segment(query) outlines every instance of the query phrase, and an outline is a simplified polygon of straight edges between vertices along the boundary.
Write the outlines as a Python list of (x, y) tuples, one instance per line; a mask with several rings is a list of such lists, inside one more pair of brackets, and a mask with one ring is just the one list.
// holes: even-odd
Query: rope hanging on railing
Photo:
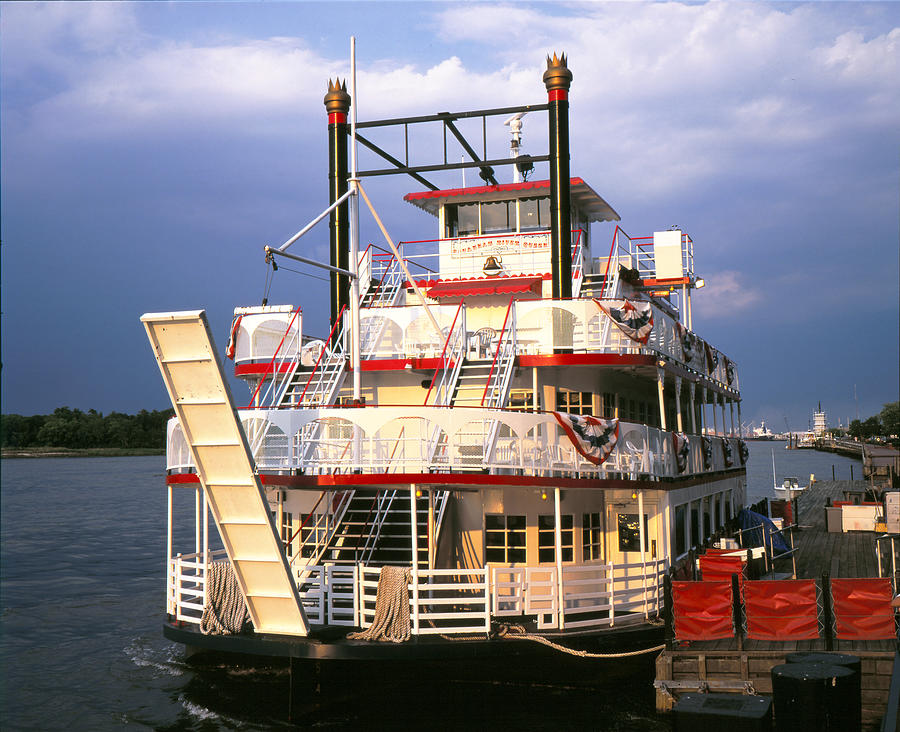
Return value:
[(206, 599), (200, 623), (201, 634), (226, 635), (239, 633), (250, 618), (231, 563), (226, 561), (210, 563), (206, 578)]
[(408, 640), (411, 632), (410, 621), (408, 584), (411, 580), (411, 569), (403, 567), (385, 566), (381, 568), (377, 590), (375, 616), (372, 625), (362, 632), (348, 634), (347, 639), (401, 643)]

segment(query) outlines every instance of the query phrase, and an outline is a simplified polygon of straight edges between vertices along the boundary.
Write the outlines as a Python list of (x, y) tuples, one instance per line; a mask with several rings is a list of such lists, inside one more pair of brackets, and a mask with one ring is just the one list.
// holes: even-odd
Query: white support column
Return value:
[[(203, 494), (203, 550), (204, 578), (209, 579), (209, 510), (207, 497), (205, 491)], [(208, 582), (204, 581), (203, 605), (206, 607), (207, 599)]]
[(410, 484), (410, 509), (411, 531), (412, 557), (412, 570), (411, 568), (413, 591), (413, 609), (412, 618), (413, 634), (419, 635), (419, 607), (418, 574), (418, 541), (417, 526), (416, 503), (416, 484)]
[[(167, 525), (166, 560), (166, 572), (168, 577), (171, 570), (173, 543), (173, 489), (171, 484), (167, 484)], [(167, 582), (166, 598), (167, 600), (167, 612), (174, 615), (175, 609), (172, 600), (173, 599), (169, 591)], [(177, 593), (178, 589), (176, 586), (175, 590)]]
[(738, 424), (739, 436), (743, 440), (743, 428), (741, 412), (741, 402), (737, 401)]
[(199, 556), (201, 552), (202, 543), (201, 542), (201, 488), (199, 483), (195, 489), (195, 554)]
[(689, 384), (690, 404), (691, 428), (693, 434), (698, 434), (699, 432), (697, 423), (695, 395), (696, 389), (696, 385), (692, 380)]
[(714, 391), (713, 396), (712, 412), (713, 418), (713, 434), (717, 435), (719, 434), (717, 409), (718, 405), (718, 396)]
[(728, 401), (730, 414), (730, 434), (733, 438), (735, 435), (734, 412), (734, 403), (733, 399)]
[(427, 494), (428, 500), (428, 569), (432, 571), (435, 567), (436, 542), (435, 531), (435, 516), (434, 493), (433, 488), (428, 488)]
[(664, 398), (664, 378), (665, 376), (663, 368), (658, 368), (657, 371), (658, 395), (659, 404), (660, 424), (663, 431), (667, 430), (665, 405)]
[(640, 547), (642, 597), (645, 619), (649, 614), (647, 603), (646, 568), (646, 554), (645, 550), (646, 536), (644, 525), (644, 514), (643, 489), (637, 489), (638, 511), (639, 541)]
[(677, 429), (680, 433), (684, 432), (681, 402), (682, 378), (676, 375), (675, 382), (676, 412)]
[(563, 575), (562, 552), (561, 525), (561, 499), (559, 487), (554, 487), (554, 508), (555, 520), (554, 537), (557, 578), (558, 608), (558, 625), (560, 630), (563, 630), (565, 626), (564, 613), (564, 594)]

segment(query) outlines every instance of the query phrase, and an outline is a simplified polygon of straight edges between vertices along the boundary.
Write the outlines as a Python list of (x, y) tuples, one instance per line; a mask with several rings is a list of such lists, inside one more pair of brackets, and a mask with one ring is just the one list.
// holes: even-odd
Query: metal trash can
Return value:
[(771, 671), (773, 690), (775, 728), (776, 732), (796, 732), (800, 730), (813, 730), (817, 732), (860, 732), (859, 703), (852, 700), (859, 688), (856, 672), (846, 667), (815, 663), (791, 663), (775, 666)]
[(769, 732), (772, 728), (772, 697), (765, 696), (711, 693), (689, 693), (681, 696), (673, 710), (674, 732), (718, 732), (726, 728), (730, 732)]
[(813, 651), (806, 652), (794, 652), (787, 655), (786, 660), (787, 664), (805, 663), (830, 665), (844, 667), (854, 671), (855, 675), (854, 679), (855, 687), (851, 692), (851, 697), (847, 699), (847, 703), (854, 703), (856, 707), (854, 717), (857, 726), (853, 729), (861, 729), (861, 658), (854, 655), (831, 652)]

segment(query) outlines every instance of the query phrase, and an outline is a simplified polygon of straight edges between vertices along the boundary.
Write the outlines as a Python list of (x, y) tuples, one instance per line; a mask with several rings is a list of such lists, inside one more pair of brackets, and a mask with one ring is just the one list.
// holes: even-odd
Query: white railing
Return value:
[[(203, 553), (179, 554), (169, 559), (167, 570), (167, 613), (180, 621), (200, 624), (205, 601), (206, 585), (206, 565)], [(207, 554), (209, 562), (226, 560), (227, 556), (225, 550), (215, 550)]]
[[(659, 615), (663, 607), (662, 580), (667, 567), (662, 559), (642, 563), (564, 565), (560, 582), (555, 566), (488, 567), (471, 569), (412, 570), (409, 584), (411, 633), (418, 636), (442, 634), (489, 634), (492, 620), (534, 619), (539, 630), (559, 630), (619, 626), (641, 622)], [(362, 564), (340, 565), (326, 563), (296, 569), (295, 578), (304, 609), (311, 624), (368, 627), (373, 623), (381, 568)], [(168, 585), (169, 612), (179, 620), (199, 625), (202, 612), (205, 571), (202, 555), (179, 556), (170, 562)], [(186, 598), (173, 605), (175, 597)]]
[[(264, 424), (267, 436), (255, 457), (258, 469), (268, 471), (304, 470), (306, 474), (362, 472), (407, 473), (487, 469), (499, 474), (514, 473), (526, 475), (596, 477), (627, 477), (653, 480), (713, 472), (740, 466), (739, 439), (732, 437), (710, 437), (708, 468), (704, 459), (702, 437), (688, 434), (689, 451), (686, 468), (678, 472), (671, 432), (620, 420), (617, 444), (605, 462), (598, 467), (579, 454), (551, 413), (461, 407), (453, 409), (432, 406), (382, 407), (273, 410), (240, 410), (243, 427)], [(168, 470), (193, 467), (180, 429), (169, 430)], [(498, 432), (492, 453), (479, 455), (474, 465), (471, 447), (476, 435), (480, 445), (487, 445), (495, 428)], [(730, 445), (732, 465), (726, 465), (725, 440)], [(436, 434), (446, 449), (432, 451)]]

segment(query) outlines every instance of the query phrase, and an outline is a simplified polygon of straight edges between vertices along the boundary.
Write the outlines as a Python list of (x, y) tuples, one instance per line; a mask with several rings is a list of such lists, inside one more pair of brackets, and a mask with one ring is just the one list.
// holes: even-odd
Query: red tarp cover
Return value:
[(747, 638), (757, 640), (794, 641), (819, 638), (818, 615), (815, 580), (776, 580), (746, 582), (743, 586), (743, 594), (747, 623)]
[(729, 580), (732, 574), (738, 574), (740, 581), (744, 569), (745, 563), (740, 556), (730, 556), (718, 554), (711, 554), (707, 553), (699, 558), (699, 564), (701, 573), (704, 580), (712, 581)]
[(441, 280), (430, 286), (427, 292), (429, 298), (461, 297), (476, 295), (510, 294), (514, 293), (531, 292), (539, 295), (543, 277), (539, 276), (511, 277), (497, 277), (485, 279), (455, 280)]
[(707, 640), (733, 637), (734, 633), (732, 613), (732, 595), (730, 580), (714, 582), (709, 581), (689, 582), (672, 581), (674, 627), (676, 640)]
[(891, 606), (892, 592), (890, 578), (844, 579), (832, 578), (831, 587), (836, 630), (835, 637), (839, 639), (895, 639), (896, 629), (893, 610)]

